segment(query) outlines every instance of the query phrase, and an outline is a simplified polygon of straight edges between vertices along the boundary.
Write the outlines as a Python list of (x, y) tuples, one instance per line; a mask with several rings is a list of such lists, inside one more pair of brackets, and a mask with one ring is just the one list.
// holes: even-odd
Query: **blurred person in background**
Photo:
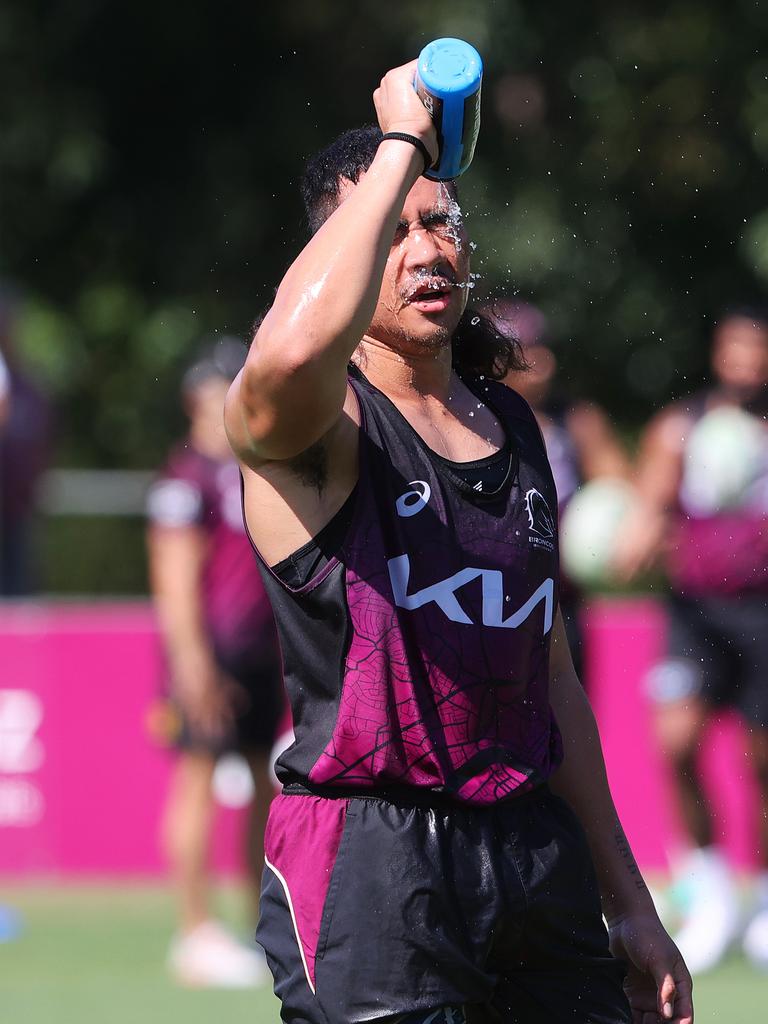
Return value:
[[(628, 478), (630, 471), (629, 462), (606, 413), (593, 402), (576, 398), (565, 389), (557, 376), (558, 364), (545, 314), (535, 306), (526, 302), (496, 299), (485, 310), (501, 332), (515, 337), (522, 345), (528, 369), (509, 373), (503, 381), (526, 399), (533, 411), (543, 436), (556, 487), (560, 517), (578, 489), (587, 482), (601, 477)], [(584, 594), (575, 582), (564, 573), (561, 579), (560, 605), (574, 663), (580, 678), (584, 680), (582, 660), (582, 634), (579, 617)]]
[(214, 819), (213, 777), (219, 755), (238, 751), (248, 762), (255, 787), (247, 831), (246, 859), (254, 920), (256, 916), (263, 860), (264, 826), (273, 791), (269, 754), (284, 706), (279, 655), (272, 615), (243, 524), (239, 473), (223, 428), (223, 404), (229, 386), (245, 359), (245, 346), (237, 339), (223, 338), (205, 352), (183, 377), (182, 397), (190, 425), (188, 437), (176, 447), (148, 495), (148, 539), (150, 578), (166, 657), (171, 704), (153, 718), (156, 728), (170, 734), (178, 753), (163, 825), (164, 844), (178, 890), (180, 926), (169, 953), (169, 967), (179, 982), (199, 986), (248, 987), (261, 984), (268, 976), (261, 952), (240, 944), (211, 914), (208, 859)]
[(5, 370), (7, 396), (4, 405), (0, 402), (0, 530), (0, 595), (8, 597), (24, 596), (36, 590), (33, 554), (31, 549), (33, 520), (38, 482), (48, 462), (51, 439), (51, 407), (49, 399), (20, 369), (13, 341), (18, 315), (18, 299), (10, 289), (0, 284), (0, 354)]
[[(668, 655), (649, 675), (648, 686), (656, 708), (656, 725), (661, 748), (671, 768), (683, 822), (692, 847), (677, 866), (678, 888), (688, 892), (688, 909), (676, 940), (693, 974), (714, 967), (741, 933), (744, 923), (730, 869), (714, 835), (711, 807), (696, 763), (705, 727), (718, 708), (734, 708), (745, 721), (751, 756), (761, 795), (758, 823), (763, 865), (768, 857), (768, 415), (768, 309), (741, 307), (728, 310), (715, 324), (711, 354), (712, 385), (665, 408), (651, 420), (641, 440), (638, 468), (639, 510), (625, 531), (617, 566), (627, 580), (662, 558), (670, 584)], [(758, 964), (768, 969), (768, 865), (758, 878), (754, 912), (744, 935), (744, 951)], [(744, 770), (741, 764), (733, 766), (735, 778)]]

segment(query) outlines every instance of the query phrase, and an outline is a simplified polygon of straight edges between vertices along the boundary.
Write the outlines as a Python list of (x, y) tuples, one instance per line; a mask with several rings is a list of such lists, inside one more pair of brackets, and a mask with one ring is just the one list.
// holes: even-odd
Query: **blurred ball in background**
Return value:
[(685, 507), (701, 515), (708, 515), (749, 505), (752, 486), (762, 474), (768, 451), (766, 430), (755, 417), (733, 406), (715, 409), (705, 414), (697, 423), (691, 433), (685, 450), (681, 496)]
[(636, 501), (633, 489), (627, 482), (617, 478), (602, 477), (588, 483), (574, 495), (563, 514), (561, 524), (560, 547), (563, 569), (573, 581), (588, 589), (595, 589), (610, 586), (613, 581), (611, 571), (622, 529)]

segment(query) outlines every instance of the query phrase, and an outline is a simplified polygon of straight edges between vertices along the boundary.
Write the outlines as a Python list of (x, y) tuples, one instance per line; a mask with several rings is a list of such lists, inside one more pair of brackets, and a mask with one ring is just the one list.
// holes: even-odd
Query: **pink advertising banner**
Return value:
[[(84, 605), (0, 604), (0, 874), (8, 876), (154, 876), (165, 871), (158, 841), (159, 822), (171, 763), (170, 755), (152, 745), (144, 723), (159, 683), (158, 642), (151, 609), (145, 604)], [(662, 649), (664, 624), (660, 610), (650, 602), (596, 602), (589, 611), (587, 661), (590, 690), (600, 724), (614, 793), (639, 860), (646, 866), (661, 869), (678, 832), (669, 789), (651, 737), (650, 712), (641, 684), (646, 671)], [(754, 839), (749, 820), (755, 788), (744, 770), (743, 739), (736, 723), (727, 720), (712, 730), (706, 745), (706, 769), (716, 797), (721, 831), (736, 865), (747, 866), (754, 861)], [(223, 873), (238, 869), (240, 812), (221, 809), (216, 838), (215, 865)]]
[[(115, 876), (161, 874), (165, 869), (158, 842), (159, 821), (171, 763), (170, 755), (152, 744), (144, 724), (159, 683), (158, 643), (152, 612), (148, 605), (18, 605), (0, 605), (0, 873), (7, 875)], [(238, 862), (237, 823), (228, 812), (222, 813), (217, 836), (216, 863), (221, 870), (232, 870)]]

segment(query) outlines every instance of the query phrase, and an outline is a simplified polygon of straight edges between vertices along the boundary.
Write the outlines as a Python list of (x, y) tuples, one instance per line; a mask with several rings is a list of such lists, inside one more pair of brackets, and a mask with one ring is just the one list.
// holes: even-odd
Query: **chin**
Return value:
[(455, 325), (432, 321), (418, 325), (417, 329), (410, 331), (406, 334), (407, 340), (423, 350), (438, 352), (450, 346)]

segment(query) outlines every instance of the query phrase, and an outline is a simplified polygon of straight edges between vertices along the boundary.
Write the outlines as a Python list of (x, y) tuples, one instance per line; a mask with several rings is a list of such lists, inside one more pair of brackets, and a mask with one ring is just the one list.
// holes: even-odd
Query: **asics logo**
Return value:
[(396, 605), (407, 610), (415, 610), (433, 602), (440, 608), (449, 620), (468, 625), (474, 624), (458, 600), (457, 591), (478, 578), (482, 579), (482, 624), (489, 627), (502, 628), (517, 628), (527, 620), (537, 606), (543, 602), (544, 608), (543, 636), (547, 634), (552, 626), (554, 610), (554, 580), (548, 577), (522, 605), (505, 618), (504, 613), (505, 600), (503, 574), (498, 570), (467, 567), (442, 580), (413, 593), (408, 593), (410, 578), (410, 563), (408, 555), (401, 555), (387, 561), (390, 580)]
[(429, 502), (431, 495), (431, 489), (429, 484), (425, 481), (419, 480), (409, 482), (409, 486), (414, 488), (414, 490), (406, 492), (397, 499), (396, 504), (396, 511), (400, 517), (407, 518), (415, 515), (423, 509)]

